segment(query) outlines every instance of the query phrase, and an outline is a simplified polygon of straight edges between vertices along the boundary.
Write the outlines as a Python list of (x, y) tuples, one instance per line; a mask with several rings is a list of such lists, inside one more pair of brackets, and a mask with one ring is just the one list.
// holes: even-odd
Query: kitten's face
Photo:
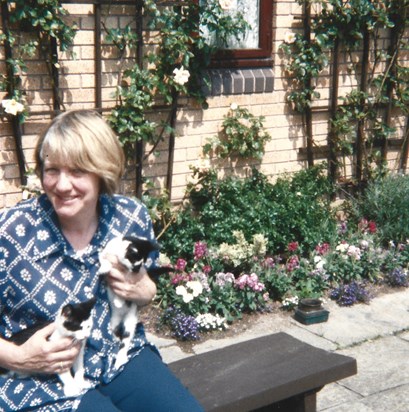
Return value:
[(60, 315), (59, 322), (62, 328), (65, 329), (65, 334), (73, 337), (78, 340), (84, 339), (89, 336), (92, 326), (91, 311), (97, 299), (93, 298), (88, 301), (77, 304), (71, 304), (64, 306), (62, 310)]

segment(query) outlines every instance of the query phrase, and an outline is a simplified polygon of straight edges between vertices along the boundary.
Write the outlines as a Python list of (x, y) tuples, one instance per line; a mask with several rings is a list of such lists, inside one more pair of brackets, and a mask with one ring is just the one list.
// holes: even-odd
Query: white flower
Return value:
[(360, 243), (360, 247), (363, 249), (368, 249), (369, 247), (369, 243), (368, 241), (364, 239), (365, 240), (361, 240)]
[(344, 253), (348, 250), (349, 246), (350, 245), (346, 243), (342, 243), (340, 244), (336, 247), (336, 251), (338, 251), (342, 253)]
[(175, 84), (176, 83), (180, 85), (183, 85), (188, 82), (190, 75), (189, 71), (183, 68), (185, 67), (181, 66), (181, 68), (175, 68), (173, 71)]
[(52, 291), (47, 291), (44, 296), (44, 302), (48, 305), (52, 305), (56, 303), (56, 296), (54, 292)]
[(361, 252), (360, 248), (357, 247), (353, 245), (350, 245), (347, 251), (348, 256), (350, 256), (354, 259), (356, 260), (360, 260), (361, 256)]
[(2, 105), (6, 113), (11, 114), (15, 116), (19, 113), (24, 111), (24, 105), (17, 101), (13, 98), (14, 99), (8, 99), (2, 100)]
[(23, 269), (20, 273), (21, 276), (24, 281), (29, 282), (31, 280), (31, 276), (30, 272), (26, 269)]
[(326, 264), (326, 260), (324, 259), (320, 256), (315, 256), (314, 259), (314, 261), (316, 269), (323, 269), (324, 265)]
[(32, 192), (39, 192), (43, 189), (42, 188), (41, 182), (37, 175), (33, 174), (29, 174), (28, 176), (27, 174), (27, 181), (26, 186), (27, 190), (31, 191)]
[(295, 42), (296, 38), (296, 37), (295, 33), (291, 32), (286, 32), (284, 38), (284, 42), (288, 44), (291, 44)]
[(16, 227), (16, 232), (17, 236), (21, 237), (25, 235), (25, 228), (23, 224), (18, 224)]
[(207, 313), (205, 314), (200, 314), (195, 318), (199, 326), (202, 330), (222, 330), (227, 328), (226, 321), (226, 319), (217, 314), (215, 315), (209, 314), (211, 313)]
[(37, 234), (37, 239), (40, 240), (44, 241), (48, 239), (49, 237), (49, 233), (45, 230), (40, 230)]
[(18, 394), (23, 390), (24, 386), (21, 382), (20, 384), (19, 384), (15, 387), (14, 392), (16, 394)]
[(194, 298), (193, 294), (189, 293), (185, 287), (180, 285), (176, 289), (176, 294), (182, 296), (184, 303), (188, 303), (194, 299)]
[(236, 1), (234, 0), (219, 0), (220, 7), (224, 10), (229, 10), (235, 7), (236, 5)]
[(157, 262), (159, 266), (167, 266), (171, 265), (171, 261), (169, 257), (162, 253), (161, 254), (160, 252), (159, 257)]
[(232, 104), (231, 102), (230, 108), (233, 112), (234, 111), (238, 109), (238, 104), (234, 102)]
[(102, 333), (100, 329), (94, 329), (91, 334), (93, 339), (97, 340), (97, 341), (102, 339)]
[(72, 271), (66, 268), (65, 268), (61, 270), (61, 274), (62, 278), (66, 281), (70, 281), (73, 277)]
[(194, 297), (196, 297), (200, 295), (203, 291), (203, 286), (200, 281), (188, 281), (186, 284), (187, 288), (189, 288), (190, 289), (193, 296)]

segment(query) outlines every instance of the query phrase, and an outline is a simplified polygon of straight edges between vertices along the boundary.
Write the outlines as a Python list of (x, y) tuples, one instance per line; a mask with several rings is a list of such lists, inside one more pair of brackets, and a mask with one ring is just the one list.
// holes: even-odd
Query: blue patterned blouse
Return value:
[[(102, 276), (97, 275), (99, 252), (111, 238), (120, 235), (132, 235), (153, 239), (154, 235), (150, 218), (145, 207), (137, 200), (117, 195), (112, 197), (104, 195), (100, 197), (99, 226), (97, 231), (86, 250), (79, 254), (69, 244), (60, 231), (56, 215), (48, 199), (45, 195), (27, 200), (0, 214), (0, 336), (7, 338), (19, 331), (36, 323), (38, 319), (54, 320), (59, 310), (64, 304), (84, 301), (95, 295), (98, 299), (92, 314), (94, 323), (91, 336), (87, 341), (85, 363), (87, 378), (93, 382), (93, 386), (111, 381), (118, 372), (112, 367), (115, 356), (119, 349), (119, 344), (109, 328), (110, 312), (105, 282)], [(0, 412), (18, 411), (34, 407), (36, 411), (43, 412), (66, 411), (75, 410), (82, 398), (66, 399), (59, 380), (56, 375), (45, 375), (12, 377), (3, 375), (0, 379)], [(131, 356), (135, 356), (147, 344), (142, 325), (138, 325)]]

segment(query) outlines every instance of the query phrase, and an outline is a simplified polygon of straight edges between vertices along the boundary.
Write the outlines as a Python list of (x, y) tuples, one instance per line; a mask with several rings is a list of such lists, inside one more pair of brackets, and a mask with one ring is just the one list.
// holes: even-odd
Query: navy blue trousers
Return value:
[(125, 366), (124, 370), (109, 384), (100, 386), (87, 392), (80, 404), (77, 412), (89, 412), (93, 411), (104, 412), (204, 412), (202, 408), (195, 399), (167, 367), (153, 348), (147, 346)]

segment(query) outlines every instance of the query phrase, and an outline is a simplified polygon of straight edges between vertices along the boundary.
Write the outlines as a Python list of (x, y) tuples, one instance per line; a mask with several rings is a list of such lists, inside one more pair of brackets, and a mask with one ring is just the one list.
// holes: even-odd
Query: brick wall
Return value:
[[(226, 72), (224, 77), (219, 74), (219, 89), (211, 91), (208, 98), (209, 108), (203, 111), (189, 101), (182, 101), (182, 106), (177, 115), (177, 135), (174, 157), (172, 188), (172, 200), (177, 201), (183, 197), (186, 184), (191, 178), (190, 165), (201, 166), (202, 162), (202, 147), (207, 138), (214, 136), (220, 129), (223, 118), (232, 103), (247, 107), (255, 115), (264, 115), (265, 121), (264, 126), (273, 138), (267, 145), (265, 156), (261, 162), (248, 163), (244, 162), (214, 161), (213, 165), (222, 173), (246, 174), (252, 165), (258, 166), (261, 171), (273, 178), (285, 172), (293, 172), (306, 167), (306, 156), (298, 150), (306, 146), (305, 133), (301, 116), (291, 111), (285, 101), (288, 83), (278, 49), (287, 30), (302, 29), (301, 21), (295, 18), (303, 13), (298, 3), (293, 1), (277, 0), (273, 22), (274, 33), (273, 52), (275, 65), (272, 69), (264, 71), (256, 69), (240, 72), (239, 76)], [(94, 108), (96, 103), (95, 46), (95, 33), (94, 6), (89, 4), (65, 4), (65, 8), (70, 12), (70, 20), (77, 23), (79, 27), (74, 46), (75, 60), (67, 53), (59, 53), (61, 98), (65, 109), (76, 108)], [(36, 56), (28, 61), (28, 76), (23, 76), (23, 83), (27, 93), (27, 100), (32, 114), (23, 126), (23, 146), (28, 168), (33, 166), (33, 152), (37, 134), (48, 122), (51, 117), (52, 93), (51, 83), (42, 56)], [(0, 208), (14, 205), (22, 197), (19, 182), (19, 174), (12, 130), (9, 123), (0, 120), (0, 144), (1, 154), (0, 177)], [(112, 96), (118, 79), (118, 56), (108, 44), (102, 47), (102, 107), (108, 111), (115, 103)], [(328, 108), (329, 98), (328, 81), (330, 74), (329, 70), (321, 77), (318, 89), (322, 97), (316, 104), (313, 115), (313, 136), (316, 145), (326, 144), (328, 132)], [(167, 172), (167, 141), (157, 148), (157, 155), (150, 155), (144, 163), (144, 176), (154, 181), (157, 186), (164, 186)], [(134, 12), (132, 7), (115, 6), (110, 8), (110, 13), (104, 24), (110, 27), (122, 27), (129, 22)], [(348, 76), (349, 56), (342, 56), (340, 94), (354, 86), (354, 79)], [(133, 193), (135, 176), (132, 168), (129, 168), (123, 182), (122, 192)], [(402, 137), (406, 119), (396, 117), (397, 137)], [(390, 151), (389, 156), (389, 167), (396, 170), (398, 152)], [(5, 72), (4, 51), (0, 49), (0, 71)], [(348, 159), (345, 166), (345, 175), (351, 175), (351, 163)], [(165, 113), (154, 113), (157, 118)], [(146, 42), (152, 41), (147, 34)], [(147, 153), (151, 147), (146, 147)]]

